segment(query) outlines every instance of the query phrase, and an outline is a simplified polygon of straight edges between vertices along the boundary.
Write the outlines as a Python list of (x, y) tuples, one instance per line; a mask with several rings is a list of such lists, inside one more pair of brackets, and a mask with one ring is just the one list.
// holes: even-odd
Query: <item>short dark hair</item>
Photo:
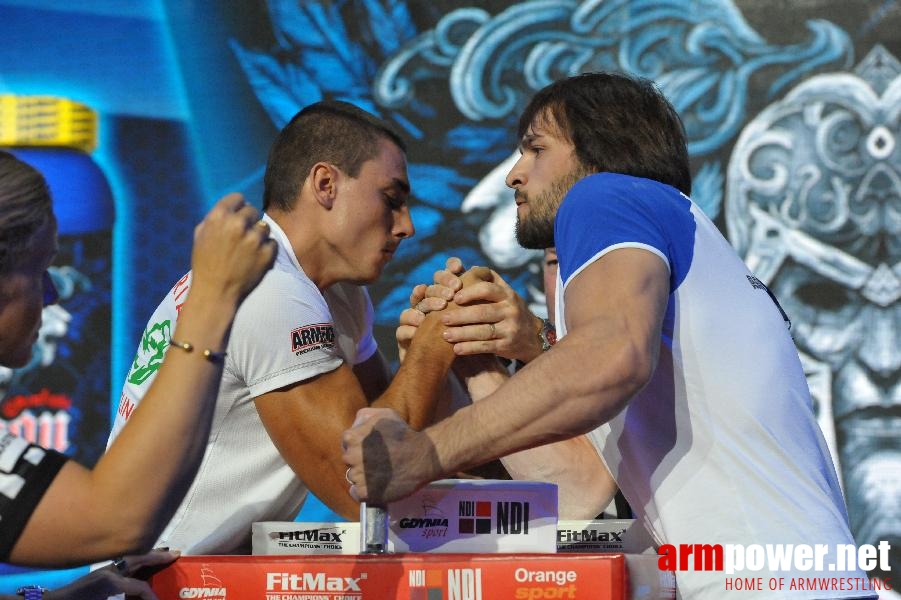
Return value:
[(43, 176), (35, 169), (8, 152), (0, 151), (0, 274), (7, 273), (18, 266), (23, 257), (31, 251), (31, 244), (34, 234), (49, 222), (55, 223), (50, 192)]
[(691, 176), (684, 127), (677, 113), (653, 82), (619, 72), (586, 73), (555, 82), (538, 91), (526, 107), (519, 120), (518, 135), (522, 137), (534, 121), (552, 120), (566, 139), (573, 144), (578, 159), (592, 172), (612, 172), (651, 179), (670, 185), (690, 196)]
[(406, 153), (406, 145), (398, 133), (385, 121), (366, 111), (346, 102), (330, 100), (311, 104), (296, 114), (278, 135), (270, 151), (264, 179), (263, 209), (267, 210), (270, 206), (283, 210), (291, 210), (310, 171), (317, 162), (327, 162), (333, 164), (351, 177), (356, 177), (364, 162), (378, 156), (378, 141), (386, 138)]

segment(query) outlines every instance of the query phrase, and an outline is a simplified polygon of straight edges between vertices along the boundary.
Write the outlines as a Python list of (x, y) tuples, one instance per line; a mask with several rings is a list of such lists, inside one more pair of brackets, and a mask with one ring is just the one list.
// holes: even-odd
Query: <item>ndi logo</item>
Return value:
[[(492, 503), (488, 501), (465, 501), (459, 501), (458, 516), (458, 532), (462, 534), (492, 534)], [(529, 534), (529, 503), (514, 501), (498, 501), (495, 506), (496, 512), (496, 534)]]
[(482, 600), (482, 575), (481, 568), (448, 569), (448, 600)]
[(529, 502), (497, 502), (497, 533), (524, 534), (529, 534)]
[[(482, 568), (453, 568), (446, 570), (447, 580), (446, 584), (447, 594), (447, 600), (483, 600), (482, 587)], [(444, 585), (443, 578), (446, 571), (431, 569), (412, 569), (408, 576), (411, 600), (444, 600)]]
[(435, 569), (411, 569), (408, 575), (408, 582), (410, 590), (410, 600), (443, 600), (443, 583), (444, 571)]
[(459, 507), (458, 532), (462, 534), (487, 534), (491, 532), (492, 526), (492, 513), (490, 501), (468, 501), (464, 500), (459, 502)]

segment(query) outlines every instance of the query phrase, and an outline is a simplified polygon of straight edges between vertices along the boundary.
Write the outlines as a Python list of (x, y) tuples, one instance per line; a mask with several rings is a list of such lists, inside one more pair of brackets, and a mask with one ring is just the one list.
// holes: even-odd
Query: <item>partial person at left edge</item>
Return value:
[[(178, 341), (144, 401), (144, 407), (93, 469), (87, 469), (57, 452), (45, 449), (7, 432), (0, 434), (0, 560), (27, 566), (60, 567), (77, 565), (148, 550), (192, 481), (202, 457), (222, 368), (221, 349), (226, 346), (235, 312), (272, 264), (277, 250), (257, 212), (235, 193), (220, 200), (195, 229), (192, 262), (195, 283), (172, 338)], [(0, 151), (0, 365), (16, 368), (28, 362), (41, 322), (42, 309), (58, 297), (47, 270), (57, 250), (57, 227), (48, 186), (39, 172), (10, 154)], [(157, 599), (146, 582), (132, 577), (140, 568), (163, 565), (175, 559), (178, 553), (156, 552), (128, 557), (107, 568), (97, 570), (61, 588), (46, 592), (35, 586), (21, 589), (19, 595), (0, 598), (104, 599), (116, 593), (149, 600)]]

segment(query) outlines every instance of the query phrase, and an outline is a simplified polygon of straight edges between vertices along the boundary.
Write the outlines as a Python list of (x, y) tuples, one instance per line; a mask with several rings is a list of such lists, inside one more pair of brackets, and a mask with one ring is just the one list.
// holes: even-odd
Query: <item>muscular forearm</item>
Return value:
[(594, 447), (584, 434), (575, 437), (513, 453), (501, 458), (502, 463), (513, 479), (551, 482), (558, 486), (558, 511), (560, 519), (591, 519), (598, 515), (611, 501), (617, 490), (616, 484)]
[(570, 438), (584, 433), (613, 417), (645, 382), (635, 377), (629, 363), (631, 354), (627, 348), (617, 349), (615, 341), (599, 342), (587, 336), (572, 335), (562, 340), (554, 349), (528, 365), (493, 394), (426, 430), (434, 446), (443, 472), (434, 474), (438, 477), (525, 449)]
[(493, 393), (510, 378), (510, 373), (494, 355), (484, 354), (460, 357), (453, 365), (453, 372), (463, 383), (469, 396), (473, 402), (479, 401)]
[(439, 319), (443, 311), (428, 314), (419, 328), (394, 379), (386, 392), (374, 402), (373, 406), (393, 409), (415, 429), (421, 429), (433, 420), (438, 399), (445, 397), (445, 378), (455, 358), (453, 347), (440, 336), (444, 328)]
[[(385, 394), (375, 402), (373, 406), (394, 409), (413, 429), (421, 429), (434, 420), (436, 405), (439, 399), (446, 397), (444, 391), (445, 379), (455, 358), (453, 346), (444, 340), (443, 335), (445, 328), (441, 320), (442, 315), (459, 307), (453, 302), (449, 302), (444, 310), (428, 313), (415, 334), (401, 366)], [(491, 278), (490, 270), (484, 267), (473, 267), (461, 277), (464, 287)]]
[(368, 419), (343, 435), (345, 462), (366, 477), (350, 488), (354, 498), (388, 502), (406, 496), (429, 481), (456, 473), (505, 455), (584, 434), (616, 416), (653, 376), (661, 349), (661, 329), (670, 290), (667, 267), (656, 255), (640, 250), (622, 251), (596, 261), (568, 283), (566, 294), (566, 336), (551, 350), (539, 356), (493, 393), (419, 433), (412, 431), (388, 411), (383, 415), (362, 413)]
[[(586, 436), (577, 436), (572, 438), (539, 446), (500, 457), (501, 462), (513, 479), (543, 481), (554, 483), (558, 486), (558, 511), (562, 518), (573, 519), (586, 519), (595, 517), (609, 503), (617, 488), (615, 482), (593, 446)], [(510, 378), (509, 372), (493, 357), (478, 356), (459, 359), (453, 369), (464, 381), (473, 402), (478, 402), (496, 391)]]

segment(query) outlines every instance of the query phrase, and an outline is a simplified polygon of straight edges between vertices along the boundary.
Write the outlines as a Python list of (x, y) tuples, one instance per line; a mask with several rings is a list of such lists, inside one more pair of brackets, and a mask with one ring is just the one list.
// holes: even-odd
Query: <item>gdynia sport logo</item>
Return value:
[[(830, 544), (752, 544), (747, 546), (739, 544), (663, 544), (658, 549), (658, 568), (669, 571), (723, 571), (726, 591), (759, 590), (860, 590), (871, 591), (892, 589), (890, 578), (884, 576), (892, 570), (889, 561), (891, 545), (886, 541), (881, 541), (876, 545)], [(861, 571), (867, 572), (879, 568), (883, 579), (871, 579), (860, 577)], [(762, 571), (767, 577), (758, 576)]]

